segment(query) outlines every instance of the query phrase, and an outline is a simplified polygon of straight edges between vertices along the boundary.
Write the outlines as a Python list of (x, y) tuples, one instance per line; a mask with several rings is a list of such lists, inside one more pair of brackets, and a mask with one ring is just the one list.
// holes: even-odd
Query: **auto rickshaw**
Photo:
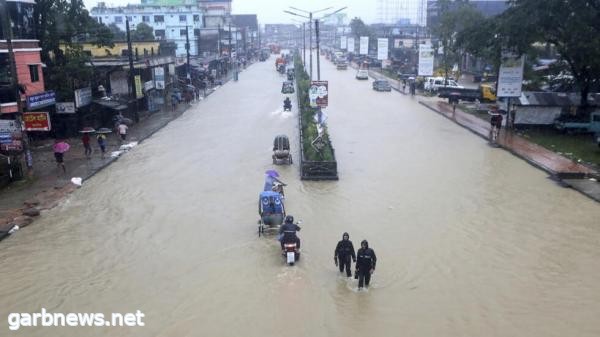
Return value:
[(273, 153), (272, 157), (273, 161), (273, 164), (279, 165), (286, 164), (290, 165), (293, 163), (292, 156), (290, 152), (290, 145), (288, 137), (285, 135), (279, 135), (275, 137), (273, 147)]

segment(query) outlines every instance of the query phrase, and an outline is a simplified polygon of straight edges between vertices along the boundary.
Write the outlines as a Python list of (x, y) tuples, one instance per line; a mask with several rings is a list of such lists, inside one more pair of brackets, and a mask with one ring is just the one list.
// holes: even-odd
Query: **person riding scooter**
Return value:
[(294, 217), (291, 215), (287, 215), (285, 219), (285, 223), (281, 226), (279, 231), (282, 251), (284, 248), (284, 243), (290, 243), (295, 242), (298, 250), (300, 248), (300, 239), (296, 236), (296, 232), (302, 230), (298, 225), (294, 223)]
[(284, 112), (285, 110), (289, 110), (291, 111), (292, 106), (291, 101), (289, 97), (286, 97), (283, 103), (284, 108)]

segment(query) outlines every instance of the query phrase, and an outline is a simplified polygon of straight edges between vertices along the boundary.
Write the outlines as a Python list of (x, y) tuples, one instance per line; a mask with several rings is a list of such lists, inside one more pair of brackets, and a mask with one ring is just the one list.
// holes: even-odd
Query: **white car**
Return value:
[(359, 69), (355, 77), (359, 80), (367, 80), (369, 79), (368, 70), (366, 69)]
[(445, 82), (443, 77), (433, 77), (426, 79), (424, 86), (425, 91), (437, 92), (439, 88), (443, 87), (445, 88), (449, 88), (464, 89), (464, 87), (459, 85), (455, 80), (453, 80), (449, 79)]

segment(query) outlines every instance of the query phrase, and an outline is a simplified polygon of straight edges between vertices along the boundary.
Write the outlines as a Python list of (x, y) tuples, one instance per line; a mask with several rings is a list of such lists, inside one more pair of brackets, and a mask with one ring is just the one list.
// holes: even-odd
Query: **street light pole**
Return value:
[(319, 29), (319, 20), (317, 19), (315, 19), (315, 28), (316, 38), (317, 58), (317, 78), (320, 82), (320, 48)]
[(309, 26), (310, 24), (309, 31), (309, 53), (310, 73), (310, 79), (312, 82), (313, 76), (312, 78), (313, 73), (312, 56), (312, 11), (309, 15)]
[(189, 31), (187, 23), (186, 24), (186, 44), (185, 44), (187, 60), (187, 78), (189, 82), (190, 85), (191, 83), (190, 62), (190, 50), (189, 35)]
[(303, 62), (303, 66), (305, 65), (306, 61), (306, 46), (305, 27), (305, 23), (302, 24), (303, 30)]

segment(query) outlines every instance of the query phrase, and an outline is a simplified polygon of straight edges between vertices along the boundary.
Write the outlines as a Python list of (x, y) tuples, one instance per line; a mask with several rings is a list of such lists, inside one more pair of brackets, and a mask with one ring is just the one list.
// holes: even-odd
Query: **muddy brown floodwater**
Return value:
[[(274, 70), (272, 58), (241, 73), (239, 81), (229, 83), (89, 181), (56, 208), (0, 245), (0, 296), (1, 336), (157, 336), (172, 337), (197, 336), (457, 336), (600, 337), (600, 205), (572, 190), (557, 186), (546, 174), (422, 107), (410, 96), (372, 91), (370, 82), (356, 81), (353, 70), (337, 71), (323, 58), (321, 78), (330, 80), (329, 126), (340, 168), (339, 182), (300, 182), (298, 168), (296, 113), (282, 112), (281, 76)], [(297, 219), (302, 219), (303, 259), (295, 267), (285, 267), (274, 238), (258, 238), (256, 231), (258, 193), (263, 185), (263, 172), (271, 167), (271, 139), (283, 132), (293, 139), (295, 165), (277, 167), (288, 187), (286, 207)], [(41, 308), (58, 313), (81, 312), (144, 312), (145, 327), (31, 327), (9, 332), (6, 318), (10, 312), (39, 312)], [(356, 281), (343, 279), (333, 264), (333, 249), (345, 230), (356, 245), (367, 238), (379, 257), (370, 291), (356, 292)]]

